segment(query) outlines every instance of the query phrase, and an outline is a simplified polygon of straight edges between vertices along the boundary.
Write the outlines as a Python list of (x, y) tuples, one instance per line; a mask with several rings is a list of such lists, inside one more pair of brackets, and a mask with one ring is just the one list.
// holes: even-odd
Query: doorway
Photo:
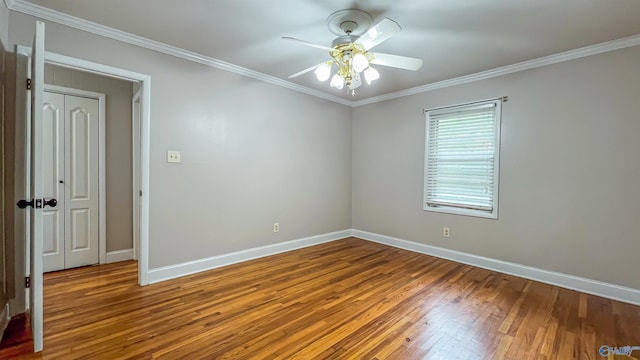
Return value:
[[(99, 225), (95, 220), (89, 223), (96, 225), (83, 228), (81, 233), (93, 232), (90, 239), (94, 240), (99, 228), (99, 245), (93, 241), (80, 241), (80, 247), (86, 247), (93, 255), (94, 262), (75, 263), (72, 267), (99, 263), (103, 264), (134, 259), (137, 246), (136, 226), (139, 208), (134, 205), (139, 198), (133, 195), (139, 192), (139, 182), (135, 176), (140, 173), (139, 153), (134, 150), (139, 148), (140, 140), (139, 121), (132, 112), (134, 101), (139, 104), (139, 98), (133, 95), (140, 88), (139, 83), (45, 63), (45, 91), (52, 91), (66, 96), (70, 95), (99, 100), (100, 112), (90, 120), (93, 124), (92, 129), (98, 129), (100, 146), (92, 154), (99, 154), (99, 161), (92, 157), (91, 164), (100, 164), (98, 168), (99, 200)], [(45, 260), (50, 256), (60, 257), (58, 250), (64, 246), (51, 246), (47, 240), (46, 230), (43, 254)], [(73, 230), (67, 227), (63, 237), (68, 241), (59, 243), (67, 246), (67, 257), (82, 253), (79, 249), (73, 254), (69, 254), (69, 241), (73, 241)], [(60, 107), (45, 101), (44, 108), (44, 122), (48, 121), (48, 114)], [(83, 200), (96, 199), (98, 192), (95, 188), (95, 182), (91, 182), (93, 189), (83, 196)], [(62, 190), (71, 191), (73, 187), (70, 179), (63, 184), (57, 184)], [(65, 144), (65, 149), (73, 148), (73, 144)], [(99, 247), (99, 261), (95, 255)], [(88, 107), (84, 106), (81, 111), (87, 111)], [(64, 201), (59, 202), (59, 206), (64, 205)], [(89, 179), (90, 175), (82, 178)], [(66, 195), (61, 191), (60, 196)], [(68, 108), (67, 115), (71, 115)]]
[[(149, 208), (149, 198), (146, 193), (149, 186), (149, 142), (150, 120), (150, 105), (151, 99), (150, 86), (151, 78), (147, 75), (92, 62), (53, 53), (45, 52), (45, 63), (47, 64), (131, 82), (135, 84), (135, 92), (132, 101), (133, 107), (127, 110), (135, 114), (133, 121), (130, 125), (132, 129), (132, 138), (136, 140), (134, 146), (133, 173), (135, 190), (128, 202), (133, 198), (133, 209), (135, 224), (134, 236), (137, 240), (132, 250), (133, 258), (138, 260), (138, 284), (146, 286), (149, 282), (148, 278)], [(130, 256), (128, 251), (123, 252), (117, 251), (106, 255), (106, 245), (100, 253), (100, 262), (106, 263), (109, 257), (115, 260)], [(29, 63), (25, 61), (17, 64), (17, 83), (25, 83), (28, 72)], [(21, 232), (16, 232), (16, 236), (28, 237), (29, 229), (29, 219), (16, 219), (16, 226), (26, 230)], [(25, 259), (22, 268), (29, 269), (29, 247), (16, 251), (16, 258)], [(30, 63), (31, 49), (23, 46), (17, 46), (17, 53), (24, 56)], [(23, 104), (31, 102), (25, 95), (18, 91), (16, 101)], [(25, 197), (25, 188), (22, 184), (16, 190), (16, 198)], [(26, 108), (26, 113), (18, 113), (17, 117), (26, 117), (29, 112), (29, 106), (16, 107), (17, 111)], [(16, 306), (15, 308), (25, 308), (27, 304), (27, 299), (22, 297), (23, 306)], [(16, 148), (25, 145), (20, 143), (16, 137)], [(23, 178), (29, 177), (28, 167), (27, 172)], [(19, 100), (20, 95), (25, 98)]]

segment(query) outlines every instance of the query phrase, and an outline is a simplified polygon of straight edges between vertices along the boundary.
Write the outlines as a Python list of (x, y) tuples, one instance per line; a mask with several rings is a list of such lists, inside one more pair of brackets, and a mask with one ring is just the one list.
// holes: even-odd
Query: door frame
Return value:
[(98, 232), (99, 261), (100, 265), (106, 263), (106, 94), (61, 86), (45, 84), (44, 89), (45, 92), (55, 93), (65, 95), (69, 95), (98, 100), (99, 104), (99, 109), (98, 114), (99, 118), (98, 125), (98, 135), (99, 139), (98, 152), (99, 152), (98, 175), (99, 198), (98, 199), (99, 205), (98, 209), (99, 215), (99, 234)]
[[(139, 197), (140, 201), (139, 225), (140, 225), (139, 241), (137, 249), (138, 261), (138, 284), (142, 286), (149, 284), (148, 274), (149, 270), (149, 209), (150, 193), (149, 189), (150, 141), (150, 131), (151, 77), (148, 75), (72, 57), (51, 52), (45, 51), (45, 63), (87, 72), (128, 81), (139, 82), (141, 95), (140, 120), (140, 162), (139, 167), (140, 173), (139, 186), (143, 195)], [(31, 51), (29, 47), (17, 45), (17, 53), (28, 56), (30, 62)], [(28, 246), (25, 255), (29, 255)], [(26, 149), (18, 149), (22, 152)]]
[[(139, 245), (140, 239), (140, 210), (139, 212), (141, 196), (140, 177), (140, 158), (141, 154), (140, 143), (140, 121), (142, 100), (141, 99), (141, 88), (134, 92), (132, 99), (132, 167), (133, 189), (132, 193), (133, 215), (133, 259), (138, 260)], [(135, 103), (139, 103), (138, 107)]]

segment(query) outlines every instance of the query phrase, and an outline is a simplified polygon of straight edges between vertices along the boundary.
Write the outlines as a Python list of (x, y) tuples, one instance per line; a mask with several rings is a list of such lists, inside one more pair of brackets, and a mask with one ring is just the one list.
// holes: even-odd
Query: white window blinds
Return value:
[(495, 216), (497, 203), (497, 173), (499, 148), (500, 100), (493, 100), (484, 102), (426, 111), (425, 187), (424, 192), (425, 210), (436, 208), (470, 209)]

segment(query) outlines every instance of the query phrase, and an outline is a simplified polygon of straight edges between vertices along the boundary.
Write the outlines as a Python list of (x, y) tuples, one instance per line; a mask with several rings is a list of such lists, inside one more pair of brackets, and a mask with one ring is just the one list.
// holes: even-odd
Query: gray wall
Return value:
[[(351, 108), (220, 70), (193, 63), (55, 24), (47, 23), (46, 50), (147, 74), (152, 77), (150, 189), (150, 267), (154, 268), (309, 236), (347, 229), (351, 227)], [(30, 44), (34, 27), (34, 17), (12, 12), (10, 19), (10, 40), (20, 44)], [(181, 150), (182, 164), (166, 164), (166, 150)], [(280, 233), (274, 234), (271, 228), (276, 221), (280, 223)]]
[(45, 68), (45, 83), (106, 94), (106, 132), (105, 136), (106, 148), (106, 231), (107, 252), (133, 248), (132, 161), (132, 105), (133, 87), (131, 82), (84, 72), (69, 69), (47, 64)]
[[(640, 140), (640, 46), (513, 74), (356, 108), (353, 112), (353, 227), (357, 229), (603, 281), (640, 289), (637, 258), (640, 253)], [(498, 220), (426, 212), (422, 210), (424, 141), (424, 109), (507, 95), (510, 99), (503, 106)], [(442, 236), (443, 226), (451, 227), (451, 238), (445, 240)]]

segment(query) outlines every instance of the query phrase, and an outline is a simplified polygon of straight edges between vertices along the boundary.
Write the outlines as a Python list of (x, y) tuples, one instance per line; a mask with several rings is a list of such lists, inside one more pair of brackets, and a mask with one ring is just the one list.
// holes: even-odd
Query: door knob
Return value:
[(34, 200), (27, 201), (27, 200), (22, 199), (17, 202), (17, 206), (21, 209), (25, 209), (27, 207), (33, 207), (34, 205)]
[(44, 206), (56, 207), (57, 205), (57, 200), (54, 198), (48, 200), (44, 199), (43, 198), (44, 202)]

